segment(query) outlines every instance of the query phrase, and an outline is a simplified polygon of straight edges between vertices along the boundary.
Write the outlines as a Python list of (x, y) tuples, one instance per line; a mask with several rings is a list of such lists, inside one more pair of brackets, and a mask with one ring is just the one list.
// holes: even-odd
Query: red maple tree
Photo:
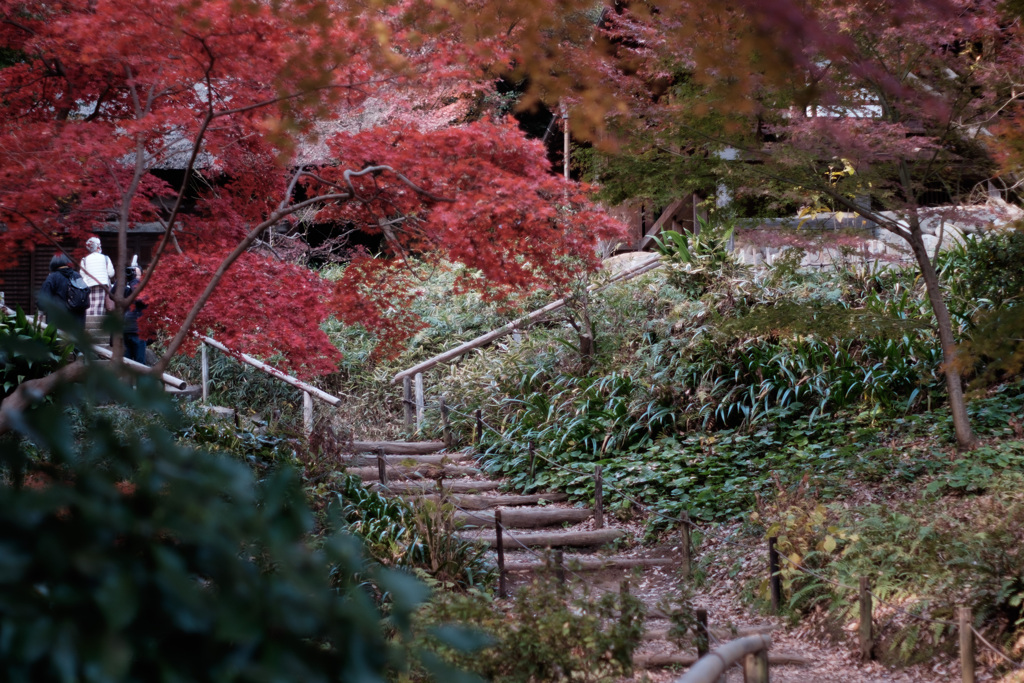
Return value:
[[(331, 372), (339, 355), (318, 326), (331, 315), (362, 324), (388, 342), (398, 338), (417, 324), (400, 309), (412, 290), (395, 275), (408, 257), (455, 260), (484, 277), (463, 281), (496, 297), (512, 289), (560, 286), (596, 262), (595, 242), (614, 238), (619, 227), (589, 203), (586, 188), (551, 175), (543, 147), (526, 139), (513, 120), (489, 116), (484, 99), (515, 51), (514, 31), (478, 31), (452, 13), (415, 0), (356, 5), (318, 0), (157, 0), (145, 4), (123, 0), (1, 0), (0, 43), (9, 47), (0, 76), (0, 224), (0, 259), (10, 257), (58, 234), (83, 240), (99, 223), (116, 225), (119, 233), (116, 292), (123, 292), (128, 233), (140, 222), (161, 222), (165, 233), (147, 261), (142, 287), (128, 298), (116, 296), (120, 311), (140, 294), (151, 304), (145, 323), (165, 337), (167, 352), (153, 371), (162, 371), (172, 354), (196, 344), (191, 332), (208, 332), (237, 351), (281, 358), (281, 365), (305, 377)], [(388, 259), (355, 258), (340, 282), (328, 282), (302, 266), (276, 259), (272, 248), (255, 249), (301, 220), (345, 223), (383, 237)], [(184, 170), (184, 180), (174, 187), (152, 173), (168, 169)]]

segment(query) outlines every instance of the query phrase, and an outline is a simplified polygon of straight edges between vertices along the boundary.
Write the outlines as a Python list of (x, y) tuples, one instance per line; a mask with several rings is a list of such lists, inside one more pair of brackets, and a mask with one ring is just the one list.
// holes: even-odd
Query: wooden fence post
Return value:
[(414, 377), (415, 393), (415, 419), (416, 431), (419, 432), (423, 422), (425, 406), (423, 377), (421, 373), (417, 373)]
[(503, 527), (501, 519), (501, 509), (496, 509), (494, 514), (496, 537), (496, 548), (498, 569), (499, 589), (499, 598), (503, 599), (507, 597), (507, 591), (505, 567), (503, 537)]
[(872, 598), (867, 577), (860, 577), (859, 584), (859, 609), (860, 619), (858, 631), (861, 661), (866, 663), (872, 659), (873, 647), (872, 620)]
[(764, 648), (756, 652), (746, 655), (743, 659), (744, 683), (769, 683), (769, 676), (768, 653)]
[(313, 397), (309, 392), (303, 391), (303, 421), (304, 431), (307, 441), (310, 437), (313, 429)]
[(564, 586), (566, 581), (563, 550), (560, 549), (555, 551), (555, 565), (556, 577), (560, 586)]
[(970, 607), (962, 605), (958, 607), (959, 627), (960, 653), (962, 675), (962, 683), (975, 683), (975, 669), (974, 646), (972, 627), (972, 616)]
[(689, 579), (692, 574), (691, 535), (690, 522), (689, 515), (687, 511), (681, 512), (681, 537), (680, 541), (681, 547), (681, 571), (684, 578)]
[(383, 453), (383, 449), (378, 449), (377, 454), (377, 460), (379, 481), (382, 487), (386, 487), (388, 483), (387, 466), (386, 459)]
[(779, 570), (779, 560), (777, 548), (776, 549), (777, 537), (772, 536), (768, 538), (769, 550), (770, 590), (771, 602), (771, 609), (773, 613), (778, 614), (780, 610), (781, 598), (781, 578)]
[(202, 401), (204, 404), (208, 403), (209, 395), (209, 384), (210, 380), (209, 375), (209, 366), (208, 347), (205, 343), (201, 343), (201, 362), (202, 384)]
[(710, 635), (708, 629), (708, 619), (707, 610), (699, 607), (696, 612), (697, 625), (695, 631), (695, 640), (698, 658), (702, 657), (708, 653), (710, 648)]
[(406, 429), (411, 429), (413, 422), (413, 408), (412, 383), (411, 377), (403, 377), (403, 403), (404, 425)]
[(452, 439), (449, 416), (449, 411), (443, 396), (440, 399), (440, 410), (442, 423), (443, 439), (446, 449), (451, 449), (452, 443)]
[(535, 478), (535, 457), (534, 443), (531, 439), (528, 443), (529, 463), (529, 472), (531, 481)]
[(482, 438), (483, 427), (482, 414), (482, 410), (477, 408), (475, 415), (476, 422), (475, 445), (480, 445)]
[(595, 529), (600, 529), (604, 527), (603, 510), (603, 493), (602, 466), (598, 463), (595, 467), (594, 480), (595, 485), (594, 508)]

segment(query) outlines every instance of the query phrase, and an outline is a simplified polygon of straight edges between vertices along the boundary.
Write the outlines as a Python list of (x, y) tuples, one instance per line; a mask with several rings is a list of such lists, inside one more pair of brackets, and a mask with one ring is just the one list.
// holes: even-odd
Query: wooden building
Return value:
[[(49, 272), (49, 264), (58, 247), (50, 243), (37, 245), (34, 251), (22, 253), (13, 266), (5, 270), (0, 270), (0, 292), (4, 292), (4, 304), (13, 309), (19, 305), (27, 314), (34, 315), (37, 311), (39, 291)], [(157, 222), (137, 225), (128, 231), (127, 262), (131, 262), (133, 255), (138, 255), (139, 263), (142, 267), (148, 265), (153, 248), (163, 234), (163, 229)], [(93, 232), (101, 241), (103, 253), (109, 256), (116, 265), (118, 235), (116, 226), (98, 226)], [(62, 247), (77, 264), (86, 254), (84, 239), (81, 243), (59, 240)]]
[(609, 209), (609, 213), (628, 225), (630, 229), (627, 239), (618, 245), (616, 252), (642, 251), (654, 249), (653, 238), (659, 236), (663, 230), (673, 230), (679, 232), (695, 232), (698, 224), (696, 218), (700, 199), (695, 194), (674, 200), (666, 206), (655, 205), (652, 201), (632, 200)]

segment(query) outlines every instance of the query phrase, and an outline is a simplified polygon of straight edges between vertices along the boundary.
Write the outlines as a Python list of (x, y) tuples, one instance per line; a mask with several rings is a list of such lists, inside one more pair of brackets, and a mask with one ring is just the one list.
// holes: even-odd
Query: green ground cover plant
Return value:
[[(530, 681), (580, 681), (592, 683), (617, 681), (631, 672), (633, 651), (640, 643), (644, 628), (644, 605), (637, 597), (621, 592), (592, 594), (585, 585), (560, 586), (552, 577), (544, 577), (521, 589), (511, 605), (498, 605), (489, 596), (479, 593), (460, 595), (442, 594), (420, 611), (416, 621), (425, 649), (438, 652), (449, 664), (480, 675), (483, 679), (503, 683), (526, 683)], [(436, 640), (436, 635), (456, 626), (461, 629), (472, 626), (484, 645), (469, 655), (445, 647)]]

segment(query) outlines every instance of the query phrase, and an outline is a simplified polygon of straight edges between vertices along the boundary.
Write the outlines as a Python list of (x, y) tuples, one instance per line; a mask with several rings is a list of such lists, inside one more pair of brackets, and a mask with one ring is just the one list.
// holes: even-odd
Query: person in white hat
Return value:
[(90, 288), (90, 303), (85, 315), (105, 315), (105, 303), (110, 291), (110, 287), (115, 271), (110, 258), (103, 254), (100, 239), (94, 236), (86, 240), (86, 247), (89, 254), (80, 262), (80, 271), (83, 278)]

